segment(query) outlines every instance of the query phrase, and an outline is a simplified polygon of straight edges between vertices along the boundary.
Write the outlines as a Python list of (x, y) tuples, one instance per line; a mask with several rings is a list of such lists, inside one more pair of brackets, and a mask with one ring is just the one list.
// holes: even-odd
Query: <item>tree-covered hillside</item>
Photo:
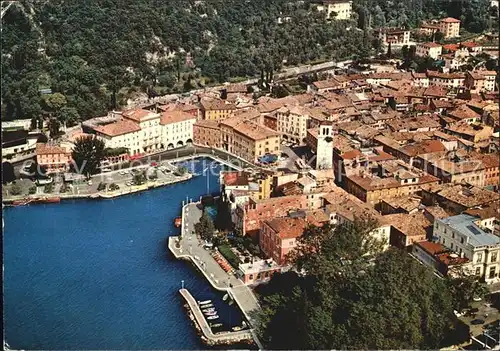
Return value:
[[(318, 13), (312, 1), (270, 0), (54, 0), (47, 1), (21, 0), (19, 5), (12, 6), (2, 20), (2, 115), (4, 119), (51, 117), (70, 124), (83, 119), (106, 114), (107, 110), (122, 104), (125, 98), (137, 91), (162, 94), (183, 91), (234, 78), (259, 75), (269, 77), (284, 65), (294, 65), (322, 59), (345, 59), (368, 56), (372, 48), (372, 40), (367, 23), (373, 27), (384, 24), (402, 24), (413, 25), (424, 18), (447, 12), (446, 0), (417, 0), (393, 2), (382, 0), (355, 0), (354, 7), (357, 12), (350, 21), (326, 21), (323, 13)], [(467, 18), (475, 7), (448, 0), (459, 8), (466, 7), (470, 10), (461, 10)], [(49, 89), (63, 96), (40, 95), (40, 89)], [(194, 63), (190, 68), (185, 65), (188, 52)], [(487, 0), (470, 0), (471, 5)], [(363, 24), (359, 30), (356, 26), (360, 20)]]

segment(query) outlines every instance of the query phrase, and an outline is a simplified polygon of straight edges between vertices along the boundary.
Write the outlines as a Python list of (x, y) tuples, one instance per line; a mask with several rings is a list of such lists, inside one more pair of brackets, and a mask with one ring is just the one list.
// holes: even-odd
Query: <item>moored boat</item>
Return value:
[(212, 315), (214, 316), (209, 316), (205, 318), (208, 320), (214, 320), (219, 318), (219, 316), (217, 315)]
[(214, 312), (216, 309), (212, 307), (213, 308), (210, 308), (202, 309), (203, 312)]
[(204, 315), (207, 316), (213, 316), (217, 315), (217, 312), (216, 311), (210, 312), (205, 312), (204, 310)]
[(42, 197), (36, 200), (35, 201), (39, 203), (58, 203), (62, 200), (61, 199), (60, 197)]
[(215, 328), (223, 326), (222, 325), (222, 323), (211, 323), (210, 326), (211, 328)]
[(204, 300), (206, 301), (198, 301), (198, 304), (201, 305), (206, 305), (211, 303), (213, 301), (209, 300)]
[(202, 310), (214, 307), (215, 306), (211, 303), (208, 304), (200, 306)]
[(242, 328), (238, 326), (234, 327), (231, 329), (234, 331), (240, 331)]
[(175, 217), (175, 221), (174, 223), (176, 227), (180, 227), (182, 223), (182, 219), (181, 217), (177, 217), (176, 219)]

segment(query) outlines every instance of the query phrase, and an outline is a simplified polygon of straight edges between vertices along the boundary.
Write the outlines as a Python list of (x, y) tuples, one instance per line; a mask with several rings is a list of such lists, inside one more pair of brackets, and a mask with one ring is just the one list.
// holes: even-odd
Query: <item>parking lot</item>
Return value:
[[(53, 189), (48, 193), (56, 195), (64, 193), (78, 195), (91, 194), (99, 192), (106, 192), (114, 189), (110, 189), (110, 184), (116, 184), (115, 190), (124, 190), (135, 186), (134, 179), (135, 175), (144, 174), (149, 182), (166, 183), (175, 182), (180, 177), (174, 173), (178, 169), (166, 161), (159, 163), (152, 163), (148, 165), (142, 165), (135, 167), (98, 174), (93, 176), (87, 181), (84, 177), (76, 175), (81, 178), (71, 182), (66, 182), (66, 189), (64, 189), (64, 180), (62, 175), (53, 176)], [(21, 190), (20, 196), (29, 194), (29, 189), (36, 186), (36, 195), (42, 195), (47, 194), (45, 185), (36, 184), (32, 180), (26, 179), (20, 179), (15, 182)], [(2, 187), (2, 192), (5, 198), (16, 194), (12, 193), (13, 184)], [(156, 178), (152, 175), (156, 174)]]

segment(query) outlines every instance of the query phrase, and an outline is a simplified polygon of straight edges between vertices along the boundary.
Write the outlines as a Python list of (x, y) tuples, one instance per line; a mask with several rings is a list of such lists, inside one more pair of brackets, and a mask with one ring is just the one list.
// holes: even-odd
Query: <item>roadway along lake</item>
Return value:
[[(4, 209), (4, 320), (5, 340), (14, 349), (197, 349), (204, 348), (182, 305), (182, 300), (178, 291), (182, 280), (196, 299), (213, 299), (218, 296), (202, 276), (188, 263), (175, 260), (166, 249), (167, 235), (177, 235), (178, 231), (173, 225), (174, 219), (180, 212), (181, 202), (188, 195), (195, 200), (207, 192), (206, 175), (200, 175), (187, 182), (111, 200), (93, 201), (67, 201), (55, 204), (10, 208)], [(220, 321), (228, 324), (240, 322), (241, 317), (235, 308), (221, 303), (219, 309)], [(210, 192), (218, 191), (218, 176), (212, 173), (209, 180)], [(205, 160), (197, 160), (191, 169), (200, 174), (206, 168)], [(214, 171), (220, 170), (220, 165), (214, 165)]]

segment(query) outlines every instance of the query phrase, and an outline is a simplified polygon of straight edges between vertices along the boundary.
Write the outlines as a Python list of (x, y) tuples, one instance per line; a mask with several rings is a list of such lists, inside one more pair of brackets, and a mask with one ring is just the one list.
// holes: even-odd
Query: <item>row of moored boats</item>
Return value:
[[(215, 308), (211, 300), (206, 300), (204, 301), (199, 301), (198, 303), (201, 310), (203, 314), (207, 320), (215, 320), (219, 319), (219, 317)], [(220, 325), (215, 324), (211, 324), (210, 327), (216, 327)]]

